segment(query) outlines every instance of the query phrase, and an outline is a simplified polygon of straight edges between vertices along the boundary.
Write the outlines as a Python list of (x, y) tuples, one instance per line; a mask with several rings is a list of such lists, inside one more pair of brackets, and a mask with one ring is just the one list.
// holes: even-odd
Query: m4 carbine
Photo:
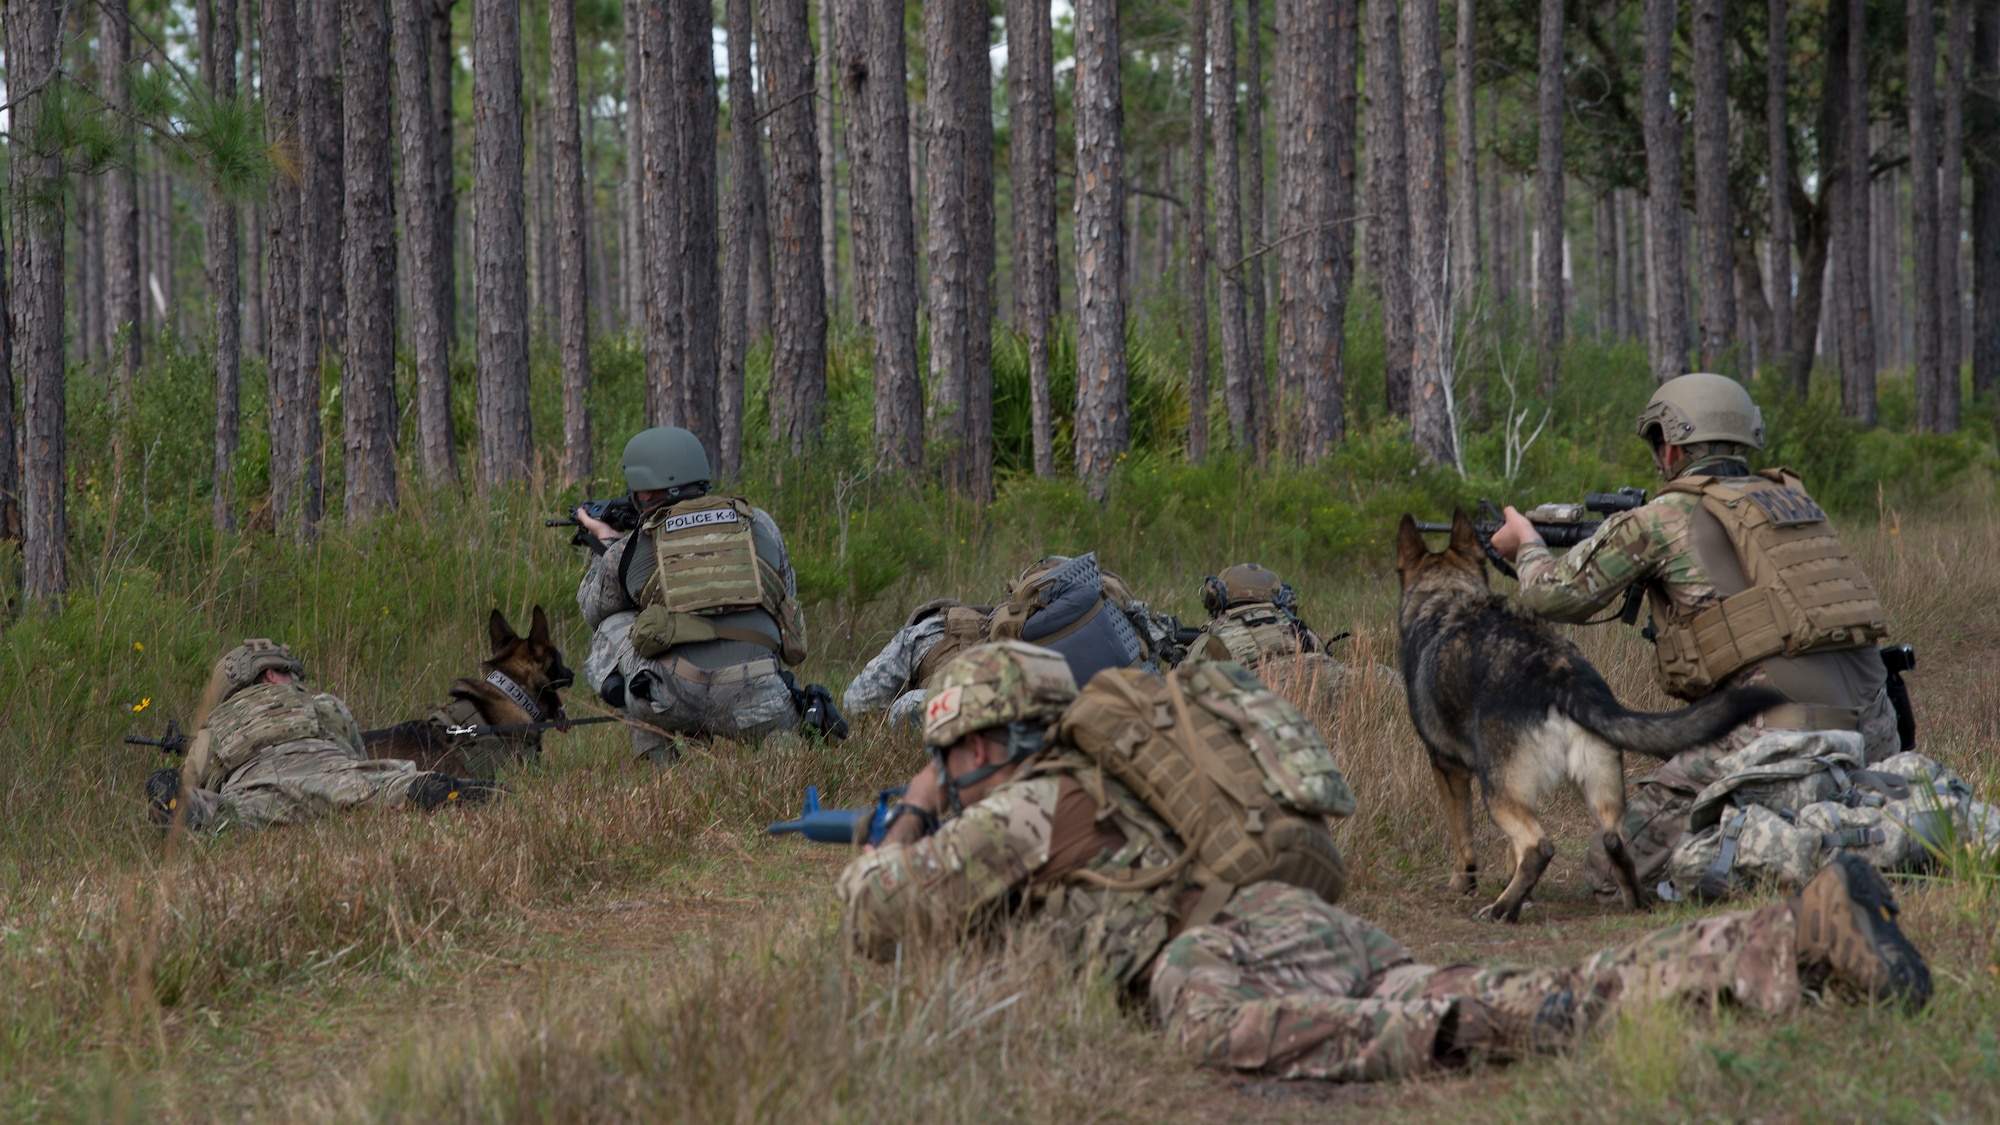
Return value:
[[(1583, 503), (1544, 503), (1524, 513), (1546, 544), (1554, 549), (1567, 549), (1584, 541), (1596, 532), (1607, 516), (1643, 506), (1649, 498), (1646, 490), (1628, 486), (1609, 493), (1587, 493)], [(1481, 498), (1473, 524), (1480, 544), (1490, 561), (1507, 577), (1517, 577), (1514, 567), (1493, 548), (1490, 537), (1504, 524), (1504, 515), (1490, 500)], [(1416, 524), (1420, 532), (1451, 532), (1450, 522), (1423, 521)]]
[(176, 721), (170, 719), (163, 736), (156, 739), (138, 735), (125, 735), (123, 741), (128, 744), (141, 745), (157, 747), (169, 754), (184, 755), (190, 743), (190, 737), (180, 730)]
[(771, 824), (767, 831), (772, 835), (797, 834), (815, 842), (845, 845), (880, 844), (889, 824), (891, 810), (904, 792), (903, 786), (881, 791), (873, 807), (856, 809), (829, 809), (820, 807), (817, 786), (807, 786), (802, 816), (795, 820)]
[[(590, 518), (602, 521), (621, 533), (629, 533), (637, 529), (640, 523), (640, 512), (632, 499), (627, 496), (610, 499), (589, 499), (578, 505)], [(572, 515), (564, 518), (545, 520), (545, 527), (576, 527), (570, 541), (571, 545), (586, 546), (599, 555), (606, 551), (606, 546), (597, 540), (580, 521)]]

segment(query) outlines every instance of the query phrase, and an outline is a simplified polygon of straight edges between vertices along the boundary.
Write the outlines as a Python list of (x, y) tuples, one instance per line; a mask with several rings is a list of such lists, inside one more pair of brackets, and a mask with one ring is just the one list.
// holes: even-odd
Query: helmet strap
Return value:
[[(1017, 720), (1006, 725), (1007, 739), (1003, 758), (955, 776), (950, 773), (948, 765), (949, 747), (932, 748), (940, 785), (954, 815), (963, 815), (961, 789), (980, 783), (1000, 770), (1016, 764), (1042, 751), (1046, 738), (1046, 728)], [(986, 734), (1003, 729), (995, 727), (977, 733)]]

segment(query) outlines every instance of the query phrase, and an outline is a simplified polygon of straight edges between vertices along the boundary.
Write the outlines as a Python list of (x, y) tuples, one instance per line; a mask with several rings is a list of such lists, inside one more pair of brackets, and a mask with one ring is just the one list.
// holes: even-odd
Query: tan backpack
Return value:
[(1175, 865), (1147, 874), (1139, 884), (1108, 884), (1122, 890), (1146, 889), (1178, 875), (1206, 889), (1185, 923), (1198, 924), (1215, 915), (1235, 888), (1261, 881), (1280, 881), (1313, 891), (1330, 903), (1340, 900), (1347, 873), (1325, 818), (1351, 815), (1356, 801), (1323, 740), (1303, 715), (1236, 663), (1212, 662), (1180, 668), (1164, 677), (1131, 669), (1106, 670), (1087, 684), (1057, 723), (1057, 740), (1086, 754), (1099, 768), (1129, 788), (1178, 835), (1186, 848)]

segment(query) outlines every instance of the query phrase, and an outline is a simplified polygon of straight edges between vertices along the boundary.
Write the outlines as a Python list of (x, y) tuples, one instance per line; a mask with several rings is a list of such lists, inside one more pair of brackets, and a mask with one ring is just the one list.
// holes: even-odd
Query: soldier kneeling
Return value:
[(368, 758), (357, 724), (343, 701), (330, 693), (314, 693), (304, 686), (305, 665), (287, 646), (265, 639), (252, 639), (226, 653), (213, 670), (182, 768), (157, 770), (147, 781), (150, 817), (163, 827), (180, 818), (190, 832), (233, 824), (254, 829), (296, 822), (351, 808), (416, 806), (427, 810), (454, 803), (478, 803), (499, 790), (497, 784), (420, 771), (412, 761)]
[(1418, 964), (1400, 942), (1310, 890), (1277, 880), (1196, 886), (1185, 842), (1164, 824), (1170, 816), (1095, 769), (1064, 737), (1083, 707), (1065, 663), (1053, 652), (1015, 643), (969, 650), (942, 670), (926, 708), (925, 736), (935, 761), (913, 777), (882, 845), (855, 859), (838, 880), (847, 932), (866, 955), (890, 959), (903, 944), (953, 945), (1038, 917), (1050, 922), (1078, 960), (1148, 1002), (1169, 1035), (1205, 1065), (1298, 1078), (1368, 1081), (1431, 1073), (1473, 1058), (1497, 1060), (1564, 1046), (1623, 1004), (1722, 996), (1759, 1013), (1787, 1012), (1809, 988), (1921, 1009), (1932, 990), (1927, 965), (1896, 926), (1894, 898), (1874, 868), (1847, 857), (1823, 870), (1797, 897), (1761, 909), (1697, 919), (1568, 966), (1535, 968)]

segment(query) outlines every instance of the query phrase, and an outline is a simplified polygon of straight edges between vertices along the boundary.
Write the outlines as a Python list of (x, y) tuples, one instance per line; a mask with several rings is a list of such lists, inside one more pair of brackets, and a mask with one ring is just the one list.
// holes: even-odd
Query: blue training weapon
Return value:
[(825, 809), (820, 806), (817, 786), (807, 786), (802, 815), (798, 819), (770, 824), (768, 831), (773, 835), (797, 833), (815, 842), (847, 845), (880, 843), (888, 825), (890, 809), (904, 793), (904, 786), (882, 790), (872, 808), (850, 809)]

